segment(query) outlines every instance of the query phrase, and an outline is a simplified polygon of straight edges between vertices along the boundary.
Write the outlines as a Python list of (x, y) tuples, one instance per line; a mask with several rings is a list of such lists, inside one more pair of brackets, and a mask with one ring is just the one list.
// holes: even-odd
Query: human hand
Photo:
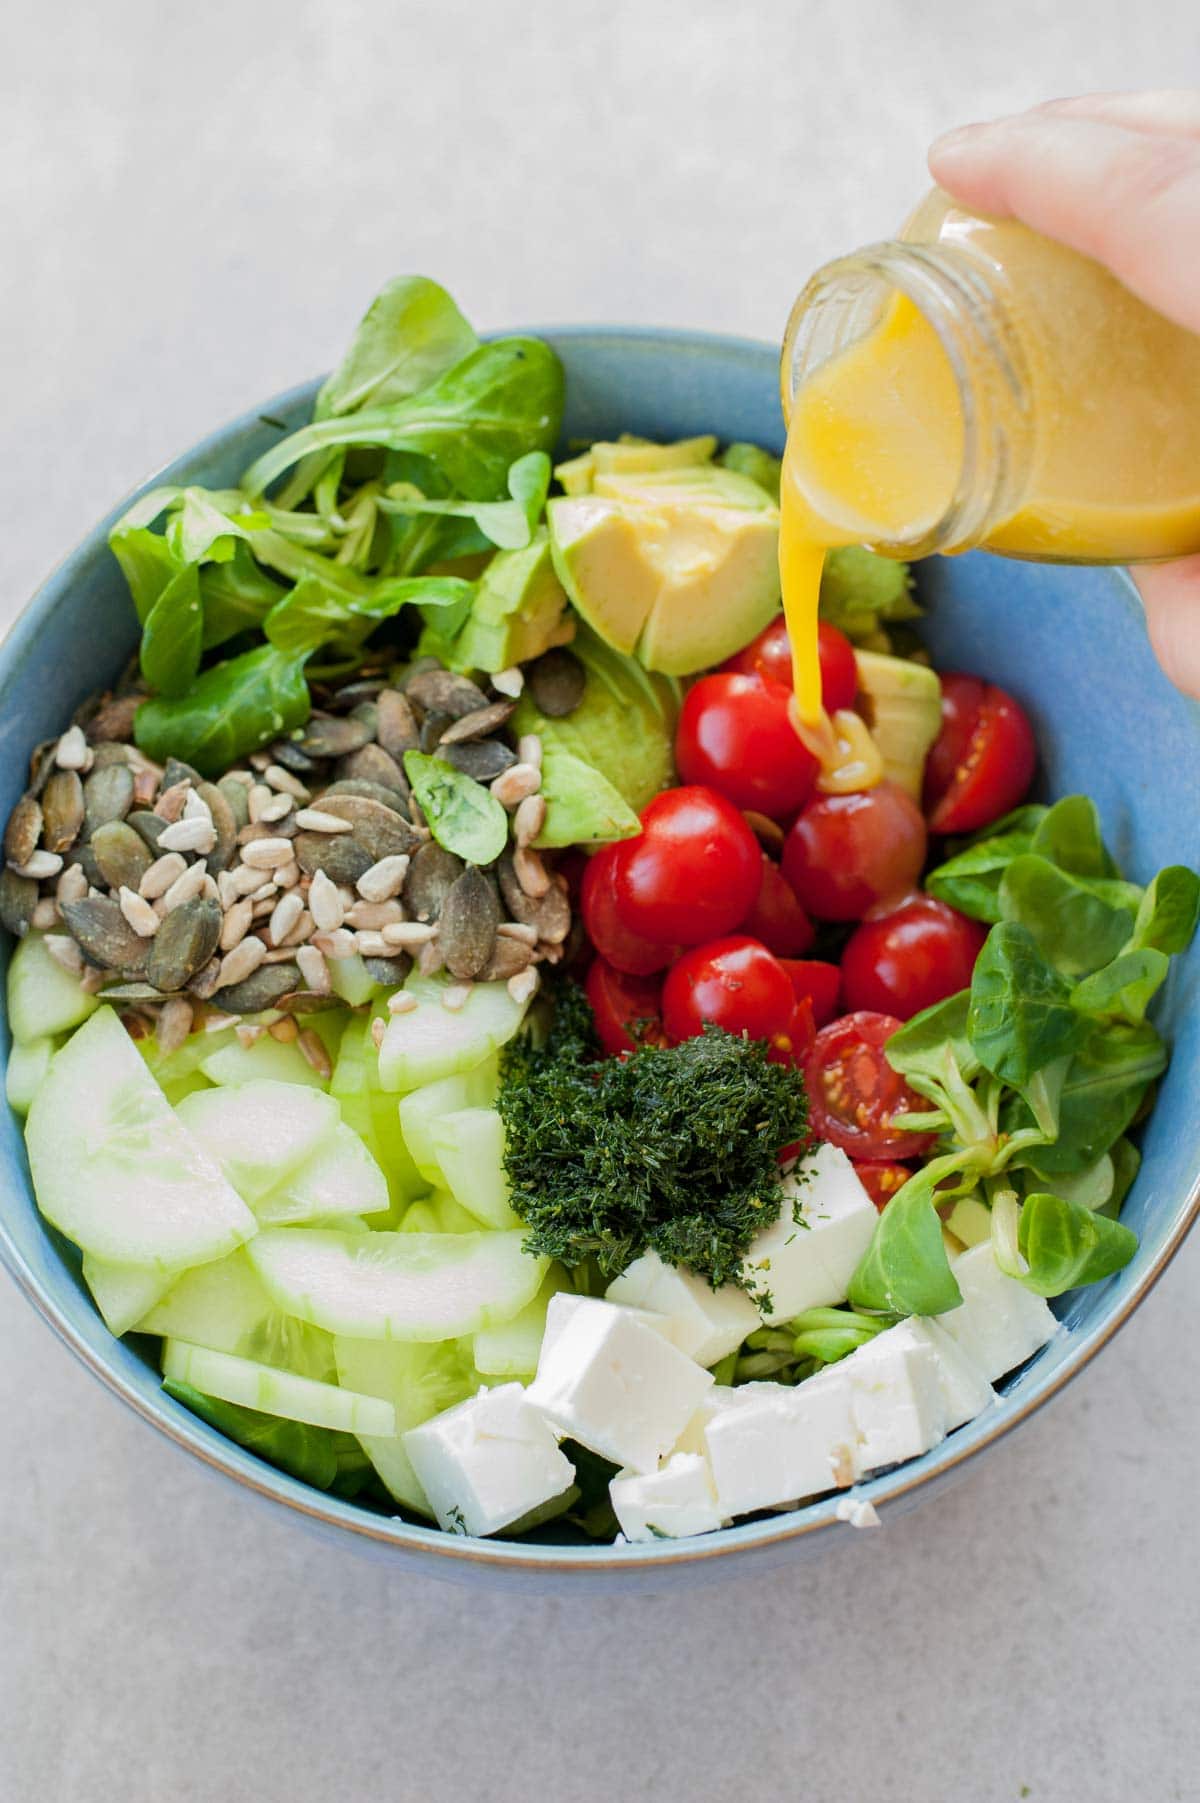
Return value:
[[(1016, 219), (1104, 264), (1140, 299), (1180, 325), (1200, 334), (1200, 90), (1164, 90), (1156, 92), (1094, 95), (1049, 102), (1024, 113), (955, 130), (934, 142), (928, 164), (935, 181), (971, 211)], [(1167, 564), (1140, 566), (1133, 573), (1145, 605), (1151, 641), (1167, 674), (1184, 691), (1200, 698), (1200, 554)]]

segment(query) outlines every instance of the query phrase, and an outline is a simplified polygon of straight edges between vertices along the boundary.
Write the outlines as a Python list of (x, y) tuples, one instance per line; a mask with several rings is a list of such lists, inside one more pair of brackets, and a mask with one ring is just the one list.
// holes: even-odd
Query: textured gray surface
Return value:
[[(774, 1577), (662, 1599), (528, 1600), (398, 1580), (353, 1556), (333, 1554), (195, 1470), (89, 1382), (6, 1282), (0, 1289), (0, 1803), (312, 1801), (347, 1794), (417, 1800), (816, 1797), (994, 1803), (1191, 1797), (1200, 1746), (1194, 1704), (1196, 1406), (1189, 1376), (1200, 1263), (1193, 1243), (1119, 1341), (1070, 1391), (938, 1503)], [(327, 363), (380, 280), (414, 267), (442, 277), (478, 324), (626, 318), (776, 336), (795, 288), (819, 257), (888, 230), (922, 188), (922, 145), (939, 127), (1058, 91), (1178, 79), (1196, 40), (1192, 0), (1118, 4), (848, 0), (833, 4), (396, 4), (159, 6), (114, 0), (101, 7), (7, 8), (0, 79), (0, 337), (5, 365), (0, 620), (121, 491), (214, 424)]]

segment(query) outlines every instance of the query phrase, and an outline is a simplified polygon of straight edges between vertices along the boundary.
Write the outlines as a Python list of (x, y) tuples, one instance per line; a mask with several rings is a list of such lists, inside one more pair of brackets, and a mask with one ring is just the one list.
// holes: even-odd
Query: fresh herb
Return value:
[(312, 705), (304, 673), (305, 653), (289, 654), (269, 644), (216, 665), (199, 675), (182, 697), (155, 697), (139, 707), (135, 719), (135, 738), (139, 748), (160, 762), (171, 756), (192, 764), (202, 775), (215, 777), (250, 753), (306, 722)]
[(479, 530), (485, 542), (504, 549), (522, 550), (531, 543), (535, 527), (545, 505), (551, 473), (550, 457), (543, 451), (532, 451), (512, 463), (506, 478), (510, 499), (498, 501), (457, 501), (429, 499), (418, 491), (409, 497), (389, 492), (380, 496), (379, 505), (384, 513), (400, 515), (439, 515), (471, 520)]
[(176, 696), (184, 693), (198, 672), (201, 657), (203, 636), (203, 615), (198, 566), (186, 563), (169, 580), (154, 603), (144, 623), (140, 654), (140, 668), (147, 682), (165, 696)]
[(508, 818), (500, 802), (481, 784), (441, 759), (416, 751), (408, 751), (404, 758), (405, 772), (435, 840), (445, 848), (470, 863), (481, 866), (491, 863), (503, 851), (508, 836)]
[(1030, 804), (1001, 819), (967, 842), (948, 859), (926, 876), (925, 887), (929, 893), (971, 917), (992, 924), (1001, 919), (999, 892), (1003, 874), (1016, 857), (1032, 850), (1034, 833), (1047, 812), (1044, 806)]
[(1016, 1273), (1024, 1286), (1045, 1297), (1053, 1297), (1073, 1288), (1100, 1281), (1124, 1267), (1133, 1257), (1138, 1243), (1136, 1234), (1117, 1221), (1098, 1215), (1087, 1207), (1053, 1194), (1038, 1192), (1028, 1196), (1020, 1212), (1018, 1247), (1028, 1269)]
[(477, 348), (478, 338), (445, 289), (427, 277), (400, 277), (387, 284), (368, 308), (343, 359), (319, 391), (313, 417), (320, 420), (402, 400), (418, 392)]
[(611, 1279), (646, 1249), (706, 1277), (715, 1287), (729, 1281), (751, 1289), (741, 1270), (744, 1255), (757, 1232), (778, 1218), (783, 1196), (777, 1150), (806, 1136), (807, 1102), (799, 1075), (767, 1059), (767, 1047), (715, 1029), (670, 1048), (643, 1046), (623, 1060), (599, 1058), (592, 1016), (580, 990), (568, 983), (560, 988), (550, 1035), (540, 1048), (527, 1036), (505, 1049), (498, 1106), (506, 1125), (506, 1162), (514, 1207), (528, 1228), (527, 1249), (574, 1267), (593, 1257), (603, 1275)]

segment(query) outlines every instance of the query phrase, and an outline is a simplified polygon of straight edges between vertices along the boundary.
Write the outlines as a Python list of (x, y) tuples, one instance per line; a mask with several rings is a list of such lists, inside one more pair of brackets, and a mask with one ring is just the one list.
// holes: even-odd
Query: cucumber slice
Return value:
[(335, 1224), (339, 1215), (357, 1216), (378, 1214), (389, 1209), (388, 1184), (382, 1169), (355, 1130), (339, 1121), (330, 1138), (322, 1143), (287, 1179), (255, 1203), (255, 1211), (261, 1224), (277, 1225), (309, 1223), (320, 1218)]
[(335, 1371), (332, 1337), (311, 1325), (284, 1314), (276, 1306), (243, 1250), (224, 1259), (186, 1273), (136, 1321), (137, 1331), (187, 1341), (322, 1381), (332, 1380)]
[(379, 1074), (383, 1089), (401, 1093), (475, 1067), (518, 1032), (527, 1007), (512, 1000), (505, 983), (474, 983), (463, 1007), (452, 1012), (440, 1005), (448, 983), (411, 973), (403, 988), (419, 999), (415, 1010), (390, 1017), (379, 1054)]
[(232, 1088), (214, 1088), (188, 1096), (177, 1106), (178, 1117), (217, 1163), (240, 1195), (253, 1204), (263, 1198), (332, 1139), (341, 1117), (335, 1099), (313, 1088), (270, 1080), (257, 1080)]
[(449, 1234), (477, 1234), (481, 1227), (478, 1219), (462, 1208), (451, 1193), (443, 1190), (433, 1192), (427, 1199), (428, 1205), (438, 1224), (436, 1231)]
[(134, 1327), (157, 1302), (173, 1282), (172, 1275), (149, 1267), (109, 1263), (85, 1253), (82, 1263), (83, 1274), (102, 1317), (111, 1332), (118, 1337)]
[(471, 1071), (451, 1075), (424, 1085), (400, 1098), (397, 1113), (403, 1137), (418, 1172), (431, 1183), (442, 1183), (444, 1178), (433, 1138), (433, 1125), (443, 1115), (477, 1106), (486, 1107), (494, 1098), (499, 1086), (498, 1060), (492, 1053)]
[(512, 1318), (536, 1295), (549, 1261), (522, 1252), (522, 1232), (449, 1234), (383, 1232), (362, 1238), (324, 1229), (263, 1229), (252, 1247), (252, 1262), (279, 1308), (337, 1334), (373, 1340), (438, 1341), (469, 1335)]
[(526, 1379), (536, 1372), (544, 1335), (549, 1301), (554, 1294), (572, 1288), (559, 1266), (554, 1266), (531, 1302), (509, 1322), (482, 1330), (474, 1336), (473, 1353), (476, 1369), (487, 1378)]
[(162, 1366), (165, 1376), (218, 1399), (307, 1424), (348, 1432), (387, 1436), (395, 1433), (395, 1413), (389, 1402), (174, 1338), (164, 1342)]
[(293, 1042), (281, 1042), (265, 1034), (248, 1046), (243, 1046), (235, 1037), (200, 1058), (200, 1069), (213, 1084), (230, 1087), (244, 1085), (253, 1081), (268, 1080), (323, 1089), (324, 1083)]
[(420, 1198), (409, 1205), (402, 1215), (397, 1231), (404, 1233), (436, 1234), (442, 1231), (439, 1214), (431, 1199)]
[(493, 1108), (470, 1107), (443, 1116), (432, 1123), (432, 1140), (445, 1182), (460, 1205), (488, 1226), (503, 1229), (521, 1226), (520, 1218), (510, 1206), (510, 1188), (504, 1165), (504, 1127), (499, 1113)]
[(371, 999), (378, 991), (379, 987), (367, 969), (363, 958), (356, 952), (345, 958), (331, 959), (328, 966), (331, 985), (334, 993), (354, 1008), (361, 1006)]
[(188, 1075), (160, 1083), (160, 1085), (167, 1100), (172, 1107), (177, 1107), (179, 1103), (189, 1096), (203, 1091), (210, 1090), (214, 1087), (202, 1073), (198, 1070)]
[(15, 945), (9, 965), (7, 987), (9, 1027), (14, 1040), (21, 1043), (66, 1032), (84, 1022), (99, 1005), (96, 997), (85, 992), (77, 978), (58, 964), (45, 948), (43, 935), (30, 932)]
[[(433, 1345), (381, 1343), (338, 1336), (334, 1342), (339, 1380), (347, 1388), (388, 1401), (394, 1407), (397, 1436), (474, 1394), (479, 1385), (464, 1342), (448, 1341)], [(432, 1510), (399, 1437), (385, 1438), (359, 1435), (362, 1445), (386, 1488), (400, 1504), (432, 1518)]]
[(10, 1048), (5, 1077), (7, 1099), (10, 1107), (22, 1117), (27, 1114), (37, 1091), (44, 1080), (57, 1047), (57, 1039), (48, 1036), (15, 1043)]
[(98, 1010), (57, 1053), (29, 1111), (27, 1141), (35, 1191), (42, 1213), (69, 1238), (101, 1260), (178, 1270), (223, 1256), (258, 1231), (253, 1214), (171, 1108), (111, 1007)]

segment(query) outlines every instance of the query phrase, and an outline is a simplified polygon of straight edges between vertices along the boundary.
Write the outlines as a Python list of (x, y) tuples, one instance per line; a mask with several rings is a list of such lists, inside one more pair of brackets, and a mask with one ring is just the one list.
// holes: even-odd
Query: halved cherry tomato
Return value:
[(841, 969), (844, 1002), (848, 1010), (873, 1010), (905, 1020), (968, 986), (987, 928), (932, 897), (920, 896), (909, 900), (895, 910), (857, 926), (843, 950)]
[(898, 1162), (870, 1161), (859, 1161), (855, 1163), (855, 1172), (877, 1208), (881, 1212), (897, 1191), (913, 1174), (911, 1167)]
[(859, 1012), (844, 1016), (820, 1030), (804, 1064), (813, 1135), (840, 1147), (855, 1159), (874, 1161), (921, 1156), (931, 1147), (935, 1136), (912, 1133), (891, 1124), (897, 1114), (928, 1111), (928, 1106), (888, 1064), (883, 1048), (902, 1023), (883, 1013)]
[(761, 849), (742, 815), (724, 796), (705, 786), (689, 785), (662, 792), (649, 803), (642, 815), (642, 835), (621, 843), (614, 863), (612, 896), (617, 918), (624, 929), (640, 939), (667, 945), (697, 946), (732, 932), (750, 911), (761, 884)]
[[(605, 1052), (611, 1056), (623, 1055), (646, 1043), (661, 1044), (665, 1041), (660, 1014), (662, 985), (657, 978), (632, 976), (619, 970), (602, 957), (596, 957), (590, 966), (584, 987), (594, 1015), (597, 1032)], [(629, 1028), (639, 1023), (645, 1023), (635, 1038)]]
[[(853, 706), (859, 686), (854, 648), (847, 637), (831, 624), (821, 621), (818, 627), (818, 649), (821, 673), (823, 706), (829, 713)], [(757, 638), (722, 666), (723, 670), (746, 674), (760, 674), (789, 688), (792, 684), (792, 650), (784, 617), (780, 614)]]
[(719, 672), (700, 678), (687, 693), (678, 723), (675, 748), (677, 768), (685, 784), (708, 784), (741, 808), (755, 810), (775, 819), (791, 819), (810, 794), (820, 765), (797, 735), (789, 716), (790, 689), (764, 676)]
[(942, 727), (926, 764), (924, 802), (930, 830), (943, 834), (973, 832), (991, 823), (1018, 805), (1028, 791), (1036, 765), (1036, 744), (1029, 720), (1015, 699), (997, 686), (970, 675), (955, 673), (942, 676)]
[(616, 969), (631, 976), (645, 976), (665, 968), (674, 956), (674, 947), (646, 939), (626, 927), (618, 912), (614, 889), (616, 865), (630, 840), (604, 845), (588, 860), (580, 889), (580, 910), (587, 935), (597, 952)]
[(760, 943), (744, 935), (731, 935), (687, 951), (669, 971), (663, 989), (663, 1019), (669, 1039), (676, 1042), (698, 1035), (710, 1021), (730, 1032), (769, 1041), (773, 1050), (787, 1056), (794, 1049), (790, 1030), (798, 1003), (784, 966)]
[(873, 906), (912, 888), (924, 863), (928, 835), (920, 810), (904, 790), (886, 781), (866, 791), (817, 796), (808, 803), (791, 828), (783, 851), (782, 870), (806, 910), (821, 919), (858, 920)]
[(803, 955), (813, 943), (816, 932), (789, 884), (774, 861), (764, 854), (761, 886), (753, 907), (739, 927), (743, 932), (765, 944), (770, 951), (782, 958)]
[(841, 990), (841, 973), (837, 965), (825, 961), (784, 958), (782, 962), (792, 982), (797, 999), (809, 1001), (816, 1027), (823, 1027), (838, 1014)]

